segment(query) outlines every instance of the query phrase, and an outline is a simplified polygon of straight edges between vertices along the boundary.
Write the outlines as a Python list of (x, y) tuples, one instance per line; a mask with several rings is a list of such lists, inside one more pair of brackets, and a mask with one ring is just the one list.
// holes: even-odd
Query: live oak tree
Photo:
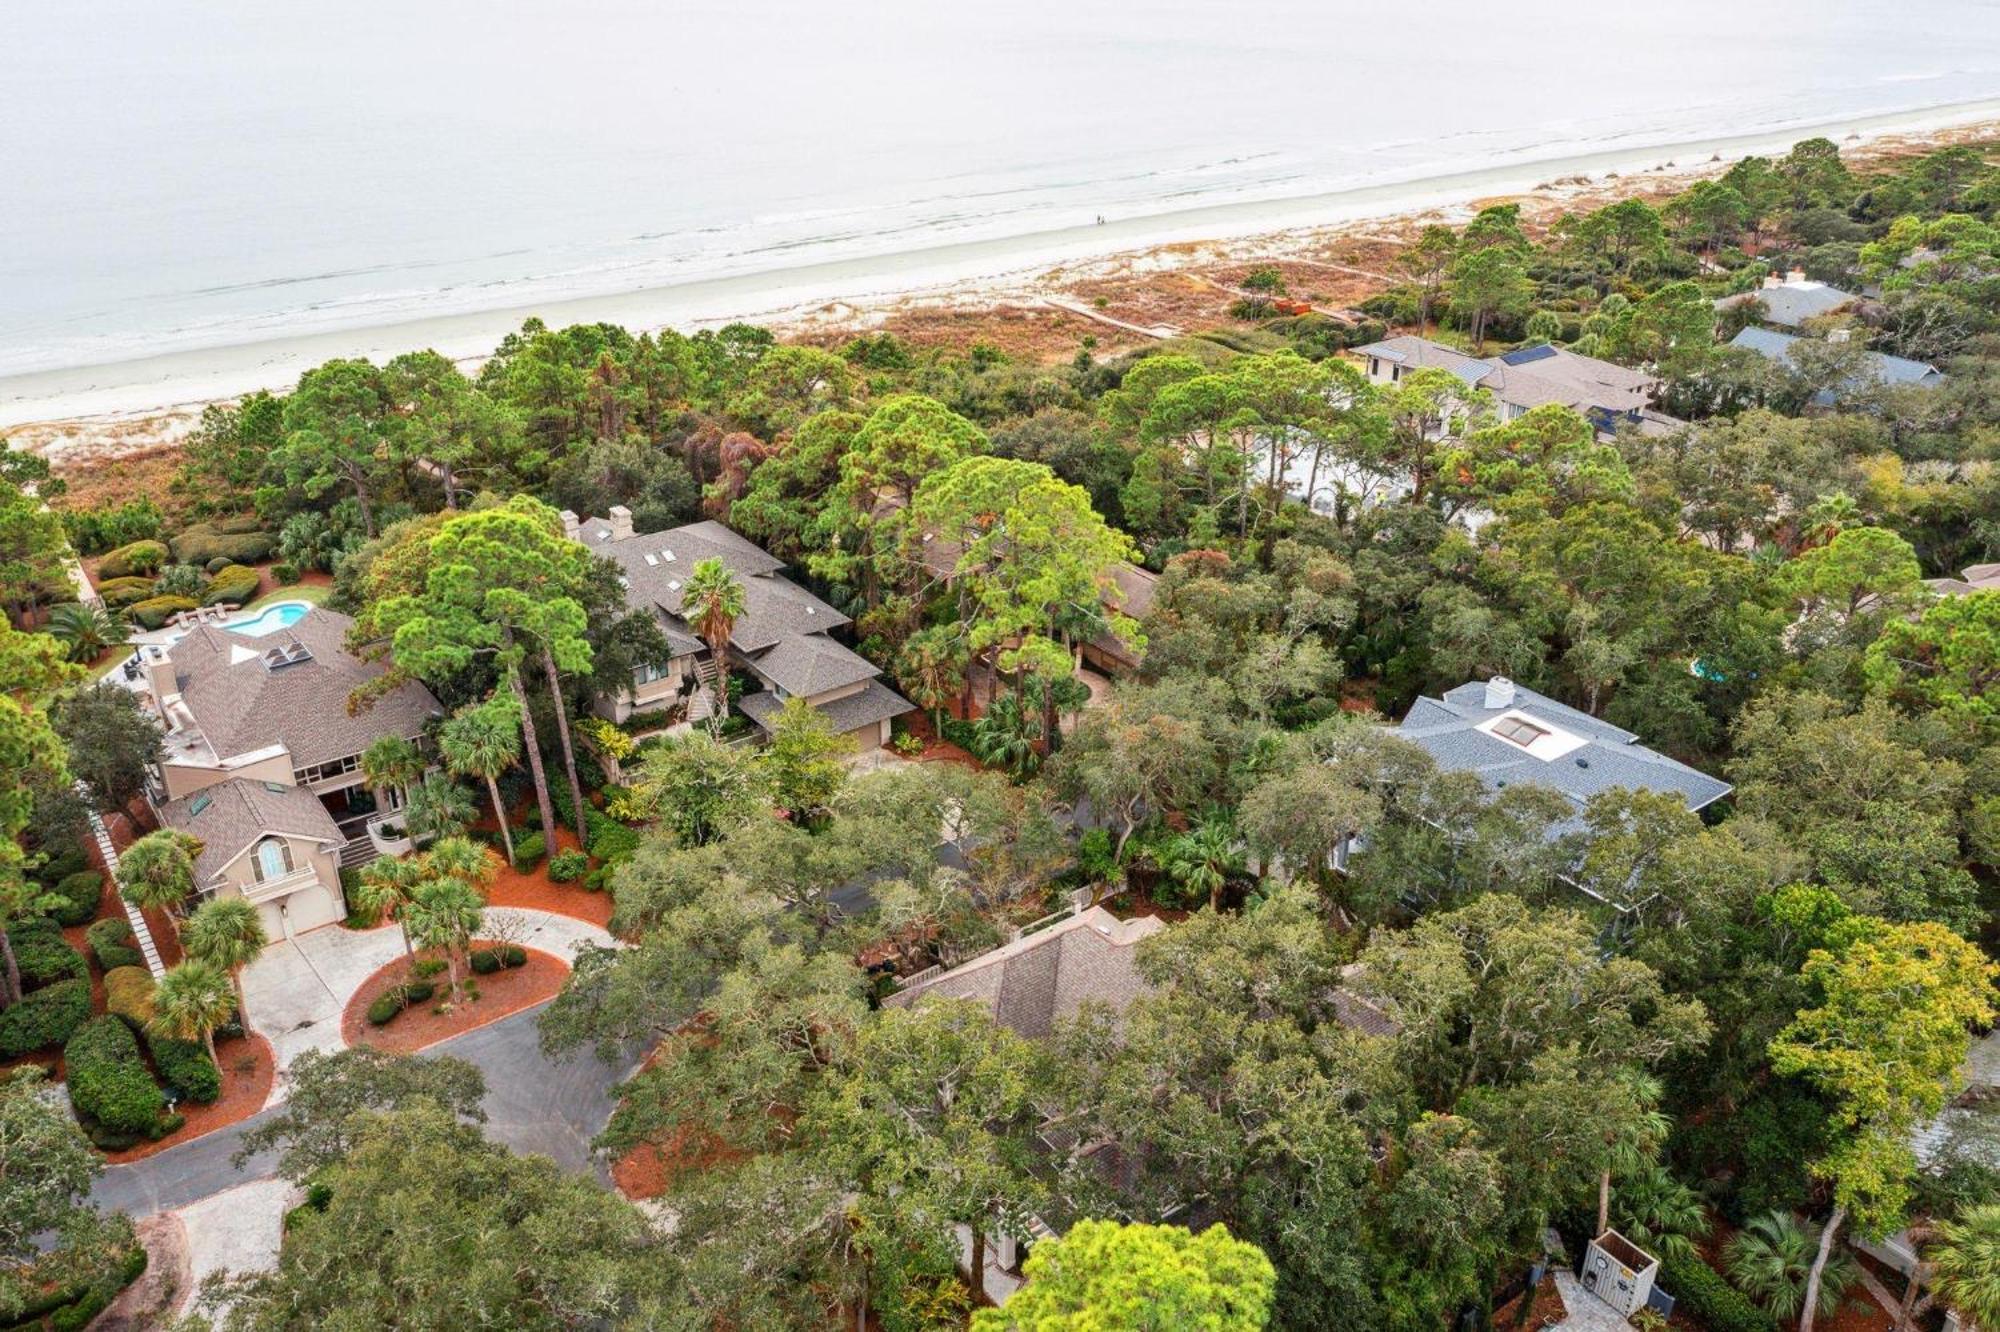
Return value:
[(1166, 1332), (1197, 1326), (1215, 1332), (1258, 1332), (1268, 1325), (1277, 1280), (1269, 1258), (1256, 1246), (1233, 1238), (1224, 1226), (1212, 1226), (1197, 1236), (1180, 1227), (1083, 1220), (1062, 1236), (1036, 1245), (1024, 1269), (1026, 1284), (1002, 1308), (978, 1310), (973, 1319), (973, 1332), (1082, 1332), (1094, 1328), (1116, 1328), (1133, 1332)]
[(88, 1200), (92, 1183), (103, 1171), (103, 1161), (85, 1137), (65, 1103), (49, 1097), (39, 1069), (25, 1067), (0, 1078), (0, 1196), (0, 1317), (15, 1318), (48, 1287), (59, 1290), (101, 1282), (114, 1291), (118, 1283), (111, 1273), (133, 1243), (131, 1223), (122, 1213), (101, 1214)]
[(255, 1154), (277, 1149), (279, 1174), (299, 1184), (346, 1157), (370, 1122), (362, 1112), (398, 1112), (422, 1103), (471, 1123), (484, 1123), (485, 1079), (477, 1065), (446, 1055), (416, 1057), (359, 1045), (332, 1052), (306, 1050), (287, 1068), (287, 1096), (278, 1111), (246, 1132), (234, 1160), (239, 1166)]

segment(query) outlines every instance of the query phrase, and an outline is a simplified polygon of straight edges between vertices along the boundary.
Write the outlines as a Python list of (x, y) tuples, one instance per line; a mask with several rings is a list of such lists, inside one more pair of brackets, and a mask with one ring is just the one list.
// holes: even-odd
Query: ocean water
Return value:
[(349, 0), (317, 7), (236, 0), (80, 0), (5, 6), (0, 33), (0, 376), (49, 371), (872, 257), (1397, 181), (2000, 97), (2000, 5), (1991, 0), (1752, 0), (1353, 3), (1349, 0), (847, 0)]

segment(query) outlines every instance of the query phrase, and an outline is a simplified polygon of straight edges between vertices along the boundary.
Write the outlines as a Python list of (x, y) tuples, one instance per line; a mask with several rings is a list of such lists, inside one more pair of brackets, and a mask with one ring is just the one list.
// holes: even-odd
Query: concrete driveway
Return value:
[[(394, 924), (360, 932), (334, 924), (273, 944), (243, 974), (249, 1022), (271, 1042), (280, 1075), (306, 1049), (330, 1051), (342, 1049), (341, 1016), (347, 1004), (369, 976), (405, 955), (401, 932)], [(560, 914), (522, 908), (494, 907), (486, 911), (487, 930), (569, 961), (582, 942), (611, 946), (614, 938), (601, 927)], [(282, 1096), (282, 1076), (274, 1100)]]

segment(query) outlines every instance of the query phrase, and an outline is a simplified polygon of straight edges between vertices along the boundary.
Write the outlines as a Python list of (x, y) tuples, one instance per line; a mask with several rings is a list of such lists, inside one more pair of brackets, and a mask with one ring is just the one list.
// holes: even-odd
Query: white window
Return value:
[(257, 879), (261, 882), (268, 882), (281, 878), (292, 870), (289, 847), (283, 840), (276, 838), (266, 838), (257, 845), (255, 859)]

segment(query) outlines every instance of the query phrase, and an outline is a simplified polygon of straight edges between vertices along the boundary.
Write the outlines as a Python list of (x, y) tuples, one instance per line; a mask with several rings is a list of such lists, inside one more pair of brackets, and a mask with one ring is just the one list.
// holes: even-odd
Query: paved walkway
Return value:
[(1631, 1332), (1631, 1324), (1609, 1305), (1583, 1289), (1579, 1281), (1566, 1267), (1558, 1266), (1552, 1275), (1566, 1310), (1566, 1318), (1553, 1326), (1566, 1332)]
[[(333, 1051), (342, 1048), (341, 1017), (346, 1005), (369, 976), (405, 955), (401, 931), (393, 925), (360, 932), (334, 924), (272, 944), (244, 974), (243, 981), (250, 1023), (271, 1041), (281, 1079), (273, 1097), (282, 1097), (282, 1073), (306, 1049)], [(504, 933), (517, 942), (569, 961), (582, 942), (613, 946), (613, 937), (601, 927), (564, 915), (526, 908), (494, 907), (487, 910), (488, 933)]]

